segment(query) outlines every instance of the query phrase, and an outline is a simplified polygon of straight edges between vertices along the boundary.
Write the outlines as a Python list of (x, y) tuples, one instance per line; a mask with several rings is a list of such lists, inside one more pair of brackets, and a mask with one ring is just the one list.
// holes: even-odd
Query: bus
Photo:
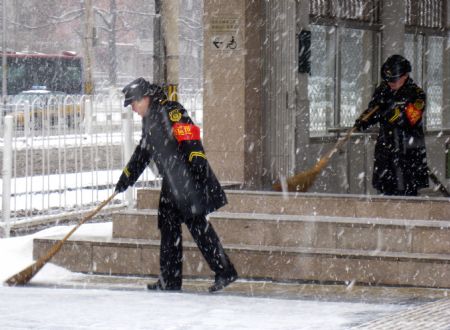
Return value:
[[(31, 90), (35, 86), (46, 86), (46, 89), (53, 91), (63, 92), (67, 94), (82, 94), (83, 90), (82, 57), (78, 56), (72, 52), (64, 52), (60, 54), (22, 53), (18, 52), (7, 52), (7, 89), (8, 95), (14, 95), (27, 90)], [(2, 67), (0, 67), (0, 78), (2, 75)], [(2, 84), (1, 77), (0, 79), (0, 91)], [(0, 52), (0, 57), (4, 54)]]

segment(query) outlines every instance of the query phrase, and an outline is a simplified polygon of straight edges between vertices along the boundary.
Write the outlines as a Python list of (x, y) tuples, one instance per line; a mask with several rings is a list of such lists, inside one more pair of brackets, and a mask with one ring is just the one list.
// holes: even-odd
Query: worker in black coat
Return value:
[(122, 192), (135, 183), (150, 161), (154, 161), (162, 178), (162, 184), (158, 212), (158, 227), (161, 233), (160, 262), (160, 276), (156, 283), (147, 285), (149, 290), (180, 290), (182, 285), (182, 242), (181, 223), (185, 223), (195, 241), (211, 269), (215, 274), (215, 283), (208, 289), (212, 292), (222, 289), (237, 279), (237, 272), (226, 254), (214, 229), (205, 216), (228, 203), (226, 195), (207, 161), (201, 141), (199, 127), (194, 124), (186, 111), (178, 102), (168, 101), (161, 87), (150, 83), (141, 77), (126, 85), (123, 91), (125, 97), (124, 106), (132, 105), (132, 109), (142, 117), (142, 137), (116, 185), (116, 192)]
[[(426, 107), (426, 96), (423, 90), (415, 84), (409, 76), (411, 69), (410, 62), (400, 55), (391, 55), (382, 66), (381, 71), (383, 81), (376, 89), (366, 111), (355, 121), (355, 126), (360, 132), (378, 123), (380, 128), (374, 152), (373, 186), (380, 194), (389, 195), (416, 196), (419, 189), (429, 186), (424, 132), (423, 128), (424, 122), (424, 114)], [(380, 107), (373, 115), (366, 120), (362, 120), (363, 116), (375, 106)]]

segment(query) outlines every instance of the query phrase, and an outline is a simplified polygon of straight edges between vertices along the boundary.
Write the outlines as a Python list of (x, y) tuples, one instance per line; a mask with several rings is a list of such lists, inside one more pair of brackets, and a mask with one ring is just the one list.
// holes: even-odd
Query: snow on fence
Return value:
[[(78, 214), (93, 207), (111, 194), (122, 171), (141, 135), (141, 120), (139, 116), (123, 108), (123, 99), (121, 94), (112, 93), (108, 95), (51, 97), (45, 100), (39, 97), (10, 104), (3, 108), (0, 124), (0, 145), (3, 151), (0, 156), (5, 159), (11, 157), (11, 174), (10, 195), (2, 183), (8, 180), (2, 175), (0, 188), (3, 199), (7, 198), (10, 212), (2, 212), (1, 227), (7, 228), (6, 221), (9, 217), (12, 225), (25, 226)], [(193, 117), (201, 126), (202, 115), (201, 102), (201, 92), (180, 94), (180, 99)], [(158, 185), (159, 180), (151, 170), (147, 169), (136, 184), (137, 187)], [(128, 193), (119, 195), (111, 206), (120, 207), (134, 204), (134, 190), (130, 188)], [(4, 154), (7, 149), (4, 144), (7, 140), (4, 116), (9, 114), (13, 119), (10, 156)]]

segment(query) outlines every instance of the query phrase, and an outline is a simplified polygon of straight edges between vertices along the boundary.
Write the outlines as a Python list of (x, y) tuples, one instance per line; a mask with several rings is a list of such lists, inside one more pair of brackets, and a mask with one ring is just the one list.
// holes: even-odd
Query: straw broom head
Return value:
[[(287, 191), (292, 192), (306, 192), (313, 184), (317, 176), (328, 163), (329, 159), (330, 158), (324, 157), (310, 169), (306, 171), (297, 174), (287, 179), (286, 182)], [(282, 191), (283, 189), (281, 182), (276, 182), (272, 187), (273, 190), (278, 191)]]
[[(351, 136), (357, 129), (354, 125), (347, 133), (343, 139), (337, 141), (333, 148), (323, 157), (309, 170), (298, 174), (286, 180), (286, 185), (287, 191), (293, 191), (306, 192), (312, 185), (314, 181), (317, 176), (327, 165), (329, 161), (332, 157), (339, 149), (345, 143), (349, 140)], [(374, 107), (366, 110), (361, 116), (361, 121), (367, 121), (379, 108), (378, 104)], [(283, 191), (283, 186), (282, 182), (278, 182), (273, 185), (272, 189), (276, 191)]]
[(12, 276), (4, 282), (9, 286), (18, 286), (27, 284), (34, 276), (45, 264), (45, 262), (42, 262), (38, 263), (34, 263), (31, 265), (27, 267), (18, 273)]
[(4, 283), (10, 286), (23, 285), (27, 284), (43, 267), (43, 266), (47, 264), (60, 249), (70, 236), (84, 223), (92, 218), (96, 214), (116, 196), (118, 192), (114, 192), (109, 198), (104, 201), (79, 222), (64, 238), (53, 245), (44, 256), (41, 257), (35, 262), (14, 275), (7, 279)]

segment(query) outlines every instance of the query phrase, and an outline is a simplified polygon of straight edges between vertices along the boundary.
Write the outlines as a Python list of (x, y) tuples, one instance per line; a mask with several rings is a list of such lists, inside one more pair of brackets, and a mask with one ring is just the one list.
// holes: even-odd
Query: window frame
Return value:
[[(309, 134), (310, 138), (324, 138), (333, 136), (349, 129), (350, 127), (341, 125), (342, 111), (341, 107), (342, 89), (342, 61), (340, 31), (343, 29), (358, 29), (368, 31), (372, 31), (373, 35), (372, 40), (372, 47), (373, 51), (370, 59), (372, 62), (372, 70), (371, 86), (363, 86), (363, 88), (370, 88), (372, 93), (380, 81), (380, 74), (379, 69), (382, 63), (381, 54), (381, 26), (377, 24), (368, 25), (367, 23), (359, 22), (344, 21), (337, 24), (333, 19), (315, 19), (310, 26), (322, 26), (329, 30), (334, 29), (332, 38), (334, 43), (334, 61), (333, 74), (330, 76), (333, 81), (333, 97), (331, 101), (331, 113), (325, 113), (325, 130), (311, 130), (312, 125), (310, 124)], [(449, 38), (447, 31), (439, 31), (425, 28), (413, 29), (405, 26), (405, 36), (404, 41), (406, 45), (407, 35), (414, 35), (415, 42), (420, 43), (421, 50), (420, 57), (420, 64), (416, 63), (413, 64), (413, 70), (419, 73), (418, 78), (413, 80), (421, 87), (422, 87), (427, 95), (430, 95), (428, 83), (427, 74), (429, 70), (428, 66), (430, 62), (429, 57), (431, 56), (427, 50), (430, 38), (441, 37), (444, 51), (442, 53), (442, 62), (444, 61), (445, 43), (445, 38)], [(440, 124), (436, 126), (430, 127), (425, 116), (425, 123), (424, 127), (425, 131), (437, 131), (442, 129), (444, 124), (443, 121), (444, 99), (443, 94), (441, 98)], [(315, 117), (312, 113), (313, 110), (310, 104), (310, 118)], [(313, 45), (314, 39), (314, 34), (311, 35), (311, 42)], [(444, 86), (443, 79), (440, 83), (443, 90)], [(313, 76), (313, 72), (311, 72), (309, 77)], [(311, 82), (309, 79), (308, 88)], [(310, 98), (309, 91), (307, 96)]]
[[(311, 130), (311, 123), (310, 121), (309, 138), (321, 138), (332, 137), (341, 132), (348, 130), (350, 127), (341, 125), (342, 111), (341, 107), (342, 89), (342, 74), (341, 33), (342, 29), (348, 29), (361, 30), (372, 33), (372, 52), (370, 57), (362, 60), (371, 60), (371, 76), (370, 83), (361, 87), (370, 89), (372, 94), (378, 83), (379, 79), (379, 70), (374, 68), (379, 68), (381, 61), (381, 29), (379, 24), (369, 24), (357, 21), (353, 22), (345, 21), (338, 24), (333, 20), (325, 19), (317, 19), (310, 25), (315, 26), (322, 26), (329, 30), (334, 29), (332, 38), (334, 43), (334, 65), (332, 78), (334, 85), (333, 89), (334, 95), (331, 103), (332, 107), (331, 114), (325, 113), (325, 131)], [(310, 118), (313, 117), (311, 111), (313, 110), (310, 105)], [(359, 113), (363, 112), (365, 104), (359, 111)], [(311, 39), (313, 43), (314, 34), (312, 34)], [(311, 72), (310, 77), (314, 74)], [(309, 79), (308, 85), (311, 83)]]

